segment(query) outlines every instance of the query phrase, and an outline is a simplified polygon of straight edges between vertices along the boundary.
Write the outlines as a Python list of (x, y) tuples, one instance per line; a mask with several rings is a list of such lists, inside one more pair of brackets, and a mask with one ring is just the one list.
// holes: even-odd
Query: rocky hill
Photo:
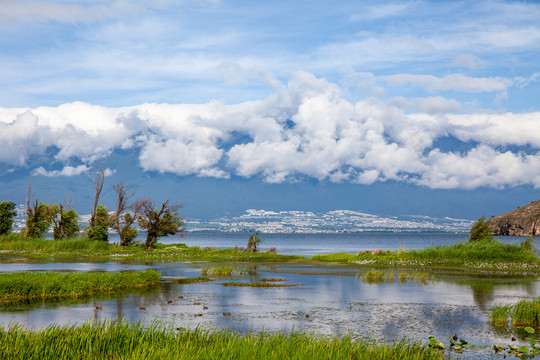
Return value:
[(525, 206), (516, 209), (505, 214), (490, 218), (488, 222), (494, 231), (494, 235), (526, 236), (534, 235), (532, 236), (540, 235), (540, 199)]

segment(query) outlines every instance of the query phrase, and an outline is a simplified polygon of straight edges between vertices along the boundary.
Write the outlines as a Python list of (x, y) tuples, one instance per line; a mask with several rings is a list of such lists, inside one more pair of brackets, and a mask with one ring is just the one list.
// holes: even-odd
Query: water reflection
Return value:
[[(230, 277), (218, 277), (216, 281), (184, 285), (165, 281), (160, 288), (142, 292), (134, 291), (115, 296), (108, 295), (80, 300), (65, 300), (61, 302), (20, 304), (0, 309), (0, 322), (5, 326), (12, 321), (23, 323), (28, 327), (43, 327), (53, 323), (80, 323), (91, 319), (100, 320), (119, 317), (132, 321), (160, 319), (175, 326), (190, 327), (201, 326), (229, 328), (241, 331), (276, 330), (289, 331), (295, 329), (322, 334), (351, 333), (355, 336), (370, 336), (377, 339), (390, 339), (406, 337), (425, 341), (430, 334), (442, 340), (456, 333), (477, 345), (486, 345), (496, 342), (508, 342), (507, 334), (488, 325), (488, 311), (493, 303), (513, 303), (521, 297), (539, 296), (537, 279), (486, 278), (453, 274), (439, 275), (425, 283), (418, 281), (385, 281), (377, 285), (369, 284), (359, 280), (358, 269), (349, 267), (279, 264), (233, 265), (246, 268), (245, 275)], [(185, 277), (198, 277), (202, 268), (214, 265), (200, 262), (158, 263), (117, 263), (49, 262), (49, 263), (24, 263), (24, 271), (118, 271), (129, 270), (140, 271), (152, 268), (162, 273), (164, 280)], [(221, 285), (224, 281), (257, 282), (269, 278), (282, 278), (286, 284), (303, 284), (302, 286), (273, 288), (229, 287)], [(21, 271), (21, 264), (2, 264), (3, 271)]]

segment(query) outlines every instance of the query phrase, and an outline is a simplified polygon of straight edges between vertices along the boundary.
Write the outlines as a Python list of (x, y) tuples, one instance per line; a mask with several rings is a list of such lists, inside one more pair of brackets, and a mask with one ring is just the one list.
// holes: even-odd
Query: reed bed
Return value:
[(230, 276), (233, 274), (234, 268), (231, 266), (225, 266), (221, 267), (214, 267), (204, 268), (200, 271), (201, 275), (205, 275), (226, 276)]
[(43, 272), (26, 272), (4, 273), (0, 273), (0, 304), (4, 304), (23, 300), (42, 299), (51, 299), (69, 297), (79, 297), (91, 295), (96, 293), (113, 292), (129, 288), (142, 287), (146, 287), (158, 284), (161, 276), (156, 270), (147, 270), (142, 272), (100, 273), (65, 273)]
[(246, 287), (266, 288), (277, 287), (290, 287), (301, 286), (304, 284), (285, 284), (281, 283), (277, 284), (265, 282), (252, 282), (248, 283), (242, 282), (225, 282), (220, 284), (224, 286)]
[(278, 278), (262, 278), (264, 279), (260, 279), (260, 281), (267, 282), (283, 282), (288, 281), (288, 279)]
[(212, 281), (215, 280), (207, 277), (197, 277), (195, 278), (191, 278), (175, 279), (170, 281), (176, 283), (181, 284), (190, 284), (204, 282)]
[(507, 304), (496, 304), (491, 308), (489, 317), (491, 322), (496, 326), (503, 326), (508, 324), (510, 317), (514, 326), (522, 327), (525, 326), (540, 328), (540, 298), (533, 298), (531, 299), (521, 299), (515, 305)]
[(130, 323), (120, 320), (113, 320), (98, 323), (88, 322), (80, 326), (66, 326), (52, 325), (42, 330), (28, 330), (17, 324), (12, 324), (6, 329), (0, 329), (0, 358), (40, 360), (57, 359), (149, 359), (172, 359), (269, 359), (380, 359), (419, 360), (444, 359), (444, 353), (426, 346), (420, 343), (405, 339), (391, 343), (378, 342), (367, 339), (355, 340), (351, 336), (339, 337), (323, 337), (299, 332), (285, 333), (249, 333), (243, 336), (228, 330), (213, 331), (201, 328), (176, 331), (160, 322), (154, 322), (147, 326), (140, 322)]
[(491, 309), (489, 316), (489, 320), (493, 325), (498, 326), (506, 326), (508, 325), (512, 310), (512, 305), (506, 304), (494, 304)]

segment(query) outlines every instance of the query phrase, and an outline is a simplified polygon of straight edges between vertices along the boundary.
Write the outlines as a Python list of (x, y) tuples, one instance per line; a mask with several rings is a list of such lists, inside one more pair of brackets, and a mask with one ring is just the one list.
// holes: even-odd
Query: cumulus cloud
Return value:
[(465, 54), (459, 56), (452, 61), (450, 65), (457, 67), (464, 67), (472, 70), (484, 67), (486, 62), (482, 60), (476, 56), (469, 54)]
[[(353, 102), (337, 84), (304, 72), (293, 73), (287, 84), (275, 87), (275, 93), (265, 99), (229, 105), (216, 101), (203, 104), (150, 104), (113, 108), (102, 107), (79, 102), (53, 107), (42, 107), (31, 109), (0, 109), (0, 162), (24, 167), (29, 158), (53, 148), (55, 160), (64, 164), (63, 170), (48, 171), (42, 166), (33, 171), (34, 175), (53, 176), (74, 176), (87, 172), (96, 160), (107, 156), (117, 149), (136, 149), (139, 155), (138, 165), (145, 171), (227, 179), (233, 175), (244, 177), (261, 177), (268, 182), (300, 181), (306, 177), (338, 183), (348, 182), (364, 184), (391, 180), (412, 183), (433, 188), (475, 188), (485, 186), (497, 188), (529, 184), (540, 188), (540, 113), (464, 113), (460, 102), (439, 96), (407, 99), (398, 96), (387, 100), (368, 98)], [(435, 147), (438, 139), (449, 137), (470, 144), (470, 151), (460, 152)], [(85, 164), (74, 167), (70, 164), (73, 159)], [(518, 151), (521, 146), (527, 146), (527, 153)]]
[(45, 170), (45, 168), (41, 166), (37, 168), (32, 171), (32, 175), (39, 175), (49, 177), (54, 177), (63, 176), (68, 177), (80, 175), (89, 171), (91, 169), (85, 165), (80, 165), (76, 167), (69, 166), (65, 166), (62, 170), (55, 170), (49, 171)]

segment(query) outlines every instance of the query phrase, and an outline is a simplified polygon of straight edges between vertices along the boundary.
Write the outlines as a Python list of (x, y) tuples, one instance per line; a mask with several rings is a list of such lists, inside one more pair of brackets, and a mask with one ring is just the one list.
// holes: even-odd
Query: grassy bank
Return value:
[(122, 247), (116, 244), (98, 241), (92, 241), (85, 237), (79, 238), (59, 240), (27, 239), (18, 234), (0, 236), (0, 255), (9, 256), (22, 256), (32, 258), (81, 258), (127, 260), (161, 261), (198, 260), (221, 262), (225, 261), (266, 262), (275, 262), (305, 260), (305, 257), (283, 255), (270, 252), (259, 252), (255, 253), (233, 249), (220, 249), (193, 247), (188, 247), (184, 244), (157, 244), (153, 250), (147, 252), (143, 246), (136, 246)]
[(243, 336), (227, 330), (211, 331), (199, 328), (192, 330), (178, 331), (157, 322), (145, 327), (142, 323), (129, 323), (121, 321), (98, 323), (86, 323), (81, 326), (52, 326), (39, 330), (26, 330), (22, 326), (12, 325), (8, 328), (0, 330), (0, 358), (37, 359), (198, 359), (361, 359), (443, 359), (443, 353), (423, 345), (419, 342), (403, 340), (390, 344), (374, 342), (370, 340), (355, 340), (350, 337), (320, 337), (303, 333), (253, 333)]
[(108, 293), (118, 291), (129, 288), (144, 287), (158, 284), (160, 280), (160, 274), (154, 270), (147, 270), (142, 272), (100, 273), (78, 273), (26, 272), (4, 273), (0, 273), (0, 304), (5, 304), (24, 300), (43, 299), (58, 299), (68, 297), (79, 297), (86, 296), (98, 293)]
[(428, 268), (446, 268), (467, 269), (503, 273), (540, 274), (540, 260), (532, 248), (516, 244), (506, 244), (496, 240), (492, 241), (465, 242), (447, 246), (428, 247), (420, 250), (378, 251), (357, 254), (339, 253), (312, 256), (308, 259), (301, 256), (283, 255), (272, 252), (251, 252), (229, 249), (201, 248), (197, 246), (189, 247), (183, 244), (159, 244), (151, 251), (147, 251), (141, 246), (120, 247), (119, 245), (96, 241), (91, 241), (87, 238), (56, 240), (26, 239), (17, 234), (6, 236), (0, 236), (0, 256), (6, 257), (45, 258), (86, 258), (96, 260), (182, 261), (183, 260), (197, 260), (221, 263), (226, 262), (293, 262), (316, 263), (337, 263), (357, 266), (424, 269)]
[(491, 241), (465, 242), (452, 245), (429, 247), (419, 250), (401, 250), (396, 253), (389, 251), (381, 251), (375, 254), (369, 253), (358, 254), (338, 253), (312, 256), (310, 260), (321, 262), (328, 262), (379, 267), (396, 267), (429, 268), (435, 267), (459, 268), (505, 272), (536, 273), (540, 272), (540, 260), (536, 255), (535, 250), (518, 244), (506, 244), (496, 240)]

